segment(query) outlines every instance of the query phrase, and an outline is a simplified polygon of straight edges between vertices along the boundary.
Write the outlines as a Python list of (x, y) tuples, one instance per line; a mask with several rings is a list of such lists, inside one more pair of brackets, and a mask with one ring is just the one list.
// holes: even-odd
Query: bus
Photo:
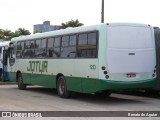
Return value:
[(22, 90), (26, 89), (26, 85), (35, 85), (44, 86), (50, 88), (56, 88), (60, 97), (65, 98), (70, 97), (77, 92), (82, 93), (91, 93), (99, 96), (109, 96), (113, 90), (117, 90), (140, 89), (144, 89), (151, 88), (155, 85), (156, 71), (155, 48), (154, 33), (153, 29), (150, 25), (131, 23), (102, 23), (102, 24), (65, 29), (54, 31), (18, 37), (11, 39), (9, 50), (9, 60), (8, 67), (11, 81), (16, 81), (18, 84), (18, 88)]
[(9, 81), (9, 73), (7, 69), (7, 58), (9, 53), (8, 52), (9, 45), (9, 41), (0, 41), (0, 80), (3, 81)]

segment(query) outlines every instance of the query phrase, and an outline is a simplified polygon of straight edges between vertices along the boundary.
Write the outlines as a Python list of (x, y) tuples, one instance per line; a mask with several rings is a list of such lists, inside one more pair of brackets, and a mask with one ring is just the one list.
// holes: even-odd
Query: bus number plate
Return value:
[(127, 78), (131, 78), (136, 77), (136, 74), (132, 73), (128, 73), (127, 76)]

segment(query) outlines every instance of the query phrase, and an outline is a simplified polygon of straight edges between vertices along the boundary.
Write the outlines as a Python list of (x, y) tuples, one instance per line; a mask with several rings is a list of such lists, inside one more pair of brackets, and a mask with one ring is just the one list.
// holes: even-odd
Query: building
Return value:
[(42, 32), (46, 32), (50, 31), (59, 30), (60, 28), (60, 26), (58, 25), (50, 25), (50, 21), (44, 21), (43, 24), (37, 24), (33, 26), (33, 30), (34, 28), (33, 33), (36, 33), (37, 31)]

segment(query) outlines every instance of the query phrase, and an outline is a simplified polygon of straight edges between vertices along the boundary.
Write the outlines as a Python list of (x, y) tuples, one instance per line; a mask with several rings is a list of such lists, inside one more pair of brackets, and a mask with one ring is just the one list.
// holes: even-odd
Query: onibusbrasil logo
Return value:
[(42, 114), (39, 112), (2, 112), (2, 117), (42, 117)]

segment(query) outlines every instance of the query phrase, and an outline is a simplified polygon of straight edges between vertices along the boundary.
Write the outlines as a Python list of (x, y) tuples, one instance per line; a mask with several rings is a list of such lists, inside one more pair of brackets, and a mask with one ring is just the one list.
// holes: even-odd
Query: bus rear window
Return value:
[(151, 29), (146, 27), (142, 27), (126, 26), (111, 26), (107, 28), (107, 34), (108, 48), (112, 48), (125, 49), (140, 49), (149, 48), (153, 48), (152, 38), (151, 33)]

